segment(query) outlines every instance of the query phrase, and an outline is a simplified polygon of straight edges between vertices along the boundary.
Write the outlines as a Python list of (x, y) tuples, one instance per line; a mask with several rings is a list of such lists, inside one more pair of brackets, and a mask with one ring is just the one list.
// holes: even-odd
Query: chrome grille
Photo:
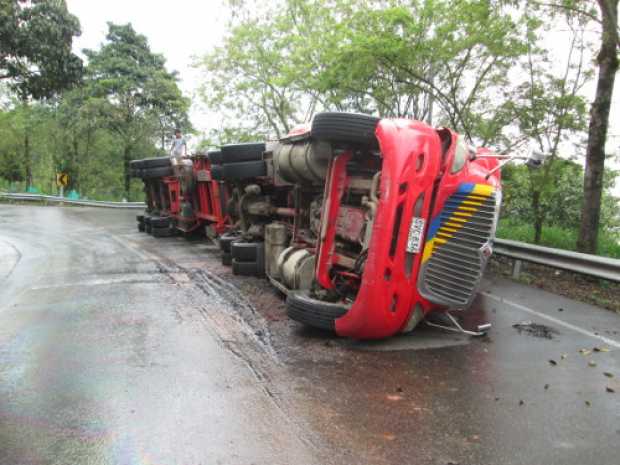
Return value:
[(487, 195), (460, 191), (451, 196), (445, 204), (440, 216), (434, 220), (426, 246), (432, 249), (426, 252), (419, 281), (420, 292), (422, 296), (435, 303), (452, 307), (461, 308), (468, 306), (474, 298), (490, 253), (490, 244), (494, 236), (499, 208), (499, 193), (491, 191)]

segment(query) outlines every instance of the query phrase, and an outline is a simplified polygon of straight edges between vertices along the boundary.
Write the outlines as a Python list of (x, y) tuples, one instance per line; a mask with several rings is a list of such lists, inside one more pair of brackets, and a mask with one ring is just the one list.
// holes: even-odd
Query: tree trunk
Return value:
[(595, 100), (592, 105), (588, 136), (584, 182), (584, 197), (582, 207), (581, 222), (577, 247), (579, 251), (587, 253), (596, 253), (599, 225), (602, 194), (605, 156), (605, 148), (615, 76), (618, 69), (618, 60), (617, 51), (618, 35), (617, 26), (618, 0), (598, 0), (600, 9), (603, 29), (601, 48), (597, 58), (599, 69)]
[(130, 201), (130, 181), (131, 183), (130, 171), (131, 151), (129, 145), (125, 145), (124, 150), (123, 160), (124, 174), (124, 195), (126, 200)]
[(77, 136), (74, 135), (72, 143), (73, 147), (72, 165), (71, 176), (72, 177), (69, 181), (70, 186), (76, 191), (79, 192), (79, 173), (80, 169), (79, 162), (79, 148)]
[(162, 152), (166, 151), (165, 143), (166, 139), (166, 127), (163, 121), (160, 118), (160, 136), (161, 148)]
[(534, 244), (540, 244), (542, 234), (543, 220), (543, 216), (540, 205), (541, 191), (535, 190), (532, 194), (532, 207), (534, 219), (534, 225), (533, 223), (534, 231)]
[(29, 132), (30, 129), (27, 124), (24, 130), (24, 156), (26, 171), (26, 189), (27, 191), (31, 188), (33, 183), (32, 164), (32, 160), (30, 147), (30, 143)]

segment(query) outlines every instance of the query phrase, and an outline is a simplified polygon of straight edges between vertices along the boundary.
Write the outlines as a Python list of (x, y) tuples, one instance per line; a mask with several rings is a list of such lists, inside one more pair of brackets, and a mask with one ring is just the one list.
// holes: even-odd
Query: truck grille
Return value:
[(488, 259), (491, 253), (490, 244), (494, 236), (499, 209), (499, 201), (500, 193), (495, 191), (491, 186), (478, 184), (463, 184), (446, 202), (440, 215), (432, 221), (428, 231), (419, 283), (420, 292), (422, 296), (435, 303), (452, 307), (461, 308), (468, 306), (474, 298)]

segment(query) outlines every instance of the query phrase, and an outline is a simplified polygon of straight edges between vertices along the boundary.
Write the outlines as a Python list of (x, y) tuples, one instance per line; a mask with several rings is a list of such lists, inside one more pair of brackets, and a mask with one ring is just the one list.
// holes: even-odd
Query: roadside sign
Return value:
[(67, 187), (69, 183), (69, 175), (65, 173), (57, 173), (56, 178), (57, 185), (60, 187)]

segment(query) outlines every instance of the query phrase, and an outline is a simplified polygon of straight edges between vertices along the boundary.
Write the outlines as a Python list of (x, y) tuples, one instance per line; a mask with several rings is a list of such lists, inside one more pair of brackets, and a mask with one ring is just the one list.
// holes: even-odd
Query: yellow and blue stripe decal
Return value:
[(489, 197), (493, 194), (495, 190), (493, 186), (484, 184), (462, 183), (458, 188), (453, 195), (457, 194), (463, 197), (457, 204), (446, 206), (444, 208), (438, 216), (434, 218), (430, 225), (423, 253), (422, 262), (426, 262), (432, 255), (435, 246), (445, 244), (467, 221), (478, 209), (484, 202)]

